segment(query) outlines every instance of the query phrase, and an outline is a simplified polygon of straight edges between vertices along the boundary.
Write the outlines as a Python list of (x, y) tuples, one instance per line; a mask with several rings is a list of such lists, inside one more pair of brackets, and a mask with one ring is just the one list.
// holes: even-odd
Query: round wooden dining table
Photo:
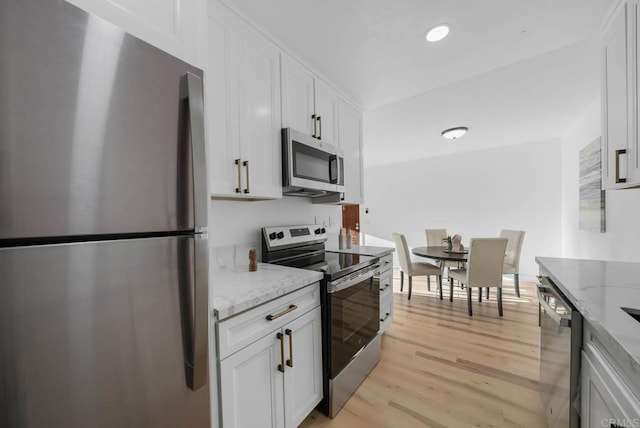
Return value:
[[(445, 261), (464, 263), (468, 261), (468, 250), (464, 250), (462, 253), (458, 252), (447, 251), (447, 247), (443, 246), (428, 246), (426, 247), (416, 247), (412, 249), (412, 253), (418, 256), (440, 261), (442, 266)], [(453, 302), (453, 279), (449, 277), (450, 287), (450, 295), (449, 300)], [(442, 289), (440, 289), (440, 297), (442, 300)]]

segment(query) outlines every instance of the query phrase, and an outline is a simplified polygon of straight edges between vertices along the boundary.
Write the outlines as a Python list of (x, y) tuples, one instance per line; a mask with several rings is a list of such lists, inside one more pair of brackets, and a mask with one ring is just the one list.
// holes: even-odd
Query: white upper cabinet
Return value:
[(285, 55), (282, 55), (282, 127), (285, 128), (289, 127), (316, 137), (317, 135), (317, 123), (315, 119), (314, 88), (314, 76), (294, 60)]
[(286, 55), (282, 55), (282, 127), (295, 129), (334, 145), (338, 144), (337, 118), (338, 93), (320, 79), (316, 77), (298, 62)]
[(209, 140), (210, 189), (214, 198), (256, 199), (282, 198), (281, 144), (280, 53), (274, 44), (251, 28), (223, 6), (211, 9), (209, 21), (209, 45), (206, 86), (206, 105), (209, 128)]
[(362, 204), (363, 198), (362, 149), (362, 114), (353, 107), (340, 99), (338, 111), (339, 147), (342, 149), (344, 158), (344, 186), (345, 190), (342, 203), (350, 204)]
[(129, 33), (187, 62), (199, 67), (203, 67), (205, 43), (207, 0), (66, 0), (73, 4), (120, 27)]
[(339, 96), (337, 92), (321, 80), (315, 78), (315, 112), (318, 125), (318, 132), (317, 137), (326, 142), (334, 145), (338, 145), (338, 108)]
[(638, 151), (638, 111), (637, 104), (639, 96), (638, 73), (638, 40), (637, 30), (638, 18), (638, 2), (624, 0), (619, 2), (616, 8), (609, 17), (601, 35), (601, 48), (602, 124), (602, 189), (617, 189), (640, 185), (640, 175)]

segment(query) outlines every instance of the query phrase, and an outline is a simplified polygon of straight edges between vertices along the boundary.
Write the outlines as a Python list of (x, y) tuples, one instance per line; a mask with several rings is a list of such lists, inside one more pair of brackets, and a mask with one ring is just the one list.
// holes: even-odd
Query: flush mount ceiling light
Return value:
[(444, 138), (449, 139), (456, 139), (461, 137), (467, 133), (468, 129), (467, 127), (457, 127), (453, 128), (447, 129), (441, 132), (441, 134)]
[(436, 42), (441, 40), (449, 34), (451, 27), (449, 24), (440, 24), (428, 30), (425, 34), (425, 39), (430, 42)]

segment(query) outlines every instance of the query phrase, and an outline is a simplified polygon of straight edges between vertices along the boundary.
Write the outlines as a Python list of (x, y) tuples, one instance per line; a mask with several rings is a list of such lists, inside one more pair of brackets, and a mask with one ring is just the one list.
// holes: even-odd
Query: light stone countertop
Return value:
[(389, 247), (365, 246), (353, 246), (352, 248), (336, 249), (327, 250), (327, 251), (343, 253), (349, 254), (353, 254), (369, 256), (382, 257), (395, 251), (395, 248)]
[(541, 268), (541, 274), (550, 277), (560, 290), (573, 304), (599, 335), (606, 340), (608, 350), (627, 362), (627, 366), (640, 378), (640, 323), (620, 308), (625, 307), (640, 309), (640, 263), (537, 257), (536, 261)]
[(247, 266), (217, 269), (212, 271), (213, 281), (213, 315), (217, 320), (221, 320), (257, 306), (321, 280), (324, 276), (320, 272), (262, 263), (258, 263), (258, 268), (256, 272), (249, 272)]

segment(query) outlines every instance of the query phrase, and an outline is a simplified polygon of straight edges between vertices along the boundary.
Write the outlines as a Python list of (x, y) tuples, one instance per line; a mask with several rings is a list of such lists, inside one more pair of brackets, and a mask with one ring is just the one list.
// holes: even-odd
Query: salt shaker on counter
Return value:
[(257, 271), (257, 257), (256, 250), (252, 248), (249, 252), (249, 271), (252, 272)]
[(338, 248), (340, 249), (344, 249), (345, 247), (345, 238), (344, 231), (341, 227), (338, 238), (339, 242), (338, 243)]

